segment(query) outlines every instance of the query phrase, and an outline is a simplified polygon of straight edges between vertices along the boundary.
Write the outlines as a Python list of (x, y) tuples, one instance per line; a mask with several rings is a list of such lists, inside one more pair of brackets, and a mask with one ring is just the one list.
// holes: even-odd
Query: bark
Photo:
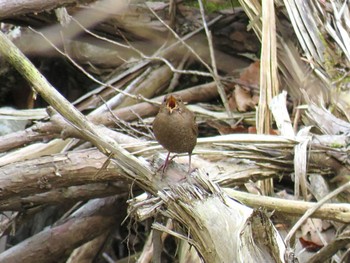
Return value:
[[(78, 186), (72, 186), (52, 189), (45, 192), (36, 194), (30, 193), (27, 195), (20, 195), (15, 197), (11, 197), (0, 202), (0, 211), (25, 211), (39, 206), (54, 205), (73, 204), (79, 201), (85, 201), (89, 200), (93, 198), (100, 198), (115, 195), (122, 195), (129, 192), (128, 186), (122, 178), (120, 181), (115, 181), (108, 183), (102, 183), (86, 184)], [(39, 192), (42, 190), (38, 188)]]
[(28, 0), (12, 1), (0, 0), (0, 19), (5, 19), (7, 18), (30, 13), (37, 13), (69, 5), (75, 4), (79, 1), (73, 0), (49, 0), (45, 1), (39, 0)]
[(108, 158), (96, 149), (91, 150), (77, 151), (64, 154), (59, 154), (26, 161), (19, 163), (14, 163), (0, 167), (0, 184), (2, 188), (0, 195), (1, 205), (5, 207), (12, 198), (17, 198), (21, 196), (27, 196), (46, 192), (64, 187), (76, 186), (86, 184), (108, 182), (116, 182), (122, 179), (122, 170), (115, 165), (110, 164), (108, 169), (102, 169), (103, 164)]
[[(328, 176), (348, 174), (347, 137), (336, 147), (331, 143), (322, 143), (322, 136), (308, 137), (297, 137), (293, 129), (288, 129), (288, 139), (281, 136), (234, 135), (200, 138), (194, 152), (203, 158), (194, 157), (194, 166), (199, 169), (188, 175), (184, 166), (172, 161), (165, 175), (156, 171), (163, 163), (160, 147), (150, 140), (152, 133), (148, 131), (146, 140), (136, 139), (100, 126), (114, 127), (115, 122), (142, 120), (141, 130), (149, 130), (149, 121), (144, 119), (155, 115), (159, 108), (147, 99), (164, 92), (164, 88), (177, 73), (159, 62), (159, 57), (146, 58), (164, 44), (165, 50), (160, 49), (157, 55), (168, 59), (174, 66), (190, 64), (200, 68), (190, 60), (199, 60), (193, 53), (185, 56), (187, 49), (179, 44), (182, 40), (191, 45), (209, 65), (209, 54), (204, 34), (197, 34), (200, 29), (185, 35), (183, 39), (170, 37), (164, 42), (164, 25), (156, 21), (160, 28), (148, 26), (156, 20), (146, 7), (141, 8), (141, 12), (131, 8), (120, 16), (117, 12), (126, 8), (121, 2), (98, 0), (97, 4), (83, 10), (78, 8), (71, 13), (84, 27), (72, 22), (69, 27), (64, 28), (60, 24), (44, 28), (45, 40), (56, 46), (65, 45), (73, 39), (82, 40), (80, 34), (93, 34), (86, 29), (99, 24), (94, 30), (122, 38), (136, 47), (135, 43), (148, 44), (152, 48), (141, 49), (104, 64), (98, 54), (104, 51), (95, 49), (85, 57), (83, 49), (91, 45), (77, 45), (81, 52), (71, 53), (73, 46), (65, 46), (65, 53), (92, 67), (93, 72), (101, 70), (95, 66), (117, 66), (124, 58), (127, 62), (103, 80), (108, 82), (81, 99), (76, 105), (80, 111), (97, 107), (102, 99), (113, 97), (114, 88), (145, 96), (144, 102), (132, 105), (137, 97), (126, 99), (122, 91), (113, 107), (113, 115), (101, 107), (88, 116), (84, 116), (61, 96), (16, 48), (0, 32), (0, 53), (26, 78), (35, 92), (44, 98), (54, 109), (49, 121), (40, 122), (24, 131), (0, 137), (0, 152), (6, 152), (22, 146), (56, 138), (78, 138), (90, 142), (99, 149), (79, 151), (71, 149), (69, 153), (46, 156), (24, 161), (19, 150), (0, 158), (0, 210), (25, 210), (34, 206), (81, 200), (127, 191), (126, 177), (148, 194), (143, 201), (130, 201), (130, 214), (140, 221), (159, 214), (174, 221), (174, 228), (170, 229), (158, 223), (153, 224), (154, 231), (163, 231), (182, 239), (194, 247), (205, 262), (283, 262), (285, 247), (279, 234), (266, 214), (260, 210), (254, 210), (226, 196), (218, 185), (236, 186), (244, 184), (249, 190), (253, 181), (296, 173), (304, 180), (303, 191), (305, 198), (311, 196), (307, 187), (307, 176), (311, 173)], [(84, 260), (88, 249), (94, 255), (110, 229), (120, 222), (116, 209), (122, 215), (127, 208), (114, 197), (91, 201), (67, 219), (17, 245), (0, 255), (0, 262), (18, 262), (25, 257), (26, 262), (54, 262), (69, 255), (72, 250), (93, 239), (92, 243), (79, 248), (71, 257), (72, 261)], [(321, 92), (328, 96), (328, 91), (321, 80), (304, 81), (309, 73), (294, 44), (290, 40), (283, 41), (284, 34), (277, 36), (282, 48), (278, 52), (280, 69), (286, 78), (287, 87), (296, 104), (301, 97), (303, 84), (307, 83), (305, 91), (312, 93), (313, 100), (318, 99)], [(313, 204), (239, 195), (232, 195), (250, 207), (262, 206), (270, 210), (292, 215), (300, 215)], [(330, 112), (325, 125), (325, 111), (311, 106), (306, 115), (310, 122), (318, 126), (323, 133), (349, 132), (349, 123), (337, 121)], [(191, 103), (209, 101), (218, 97), (217, 83), (209, 83), (179, 92), (184, 101)], [(317, 210), (313, 216), (349, 223), (349, 206), (329, 204)], [(219, 72), (225, 74), (241, 68), (244, 63), (214, 48)], [(217, 116), (218, 112), (212, 107), (197, 104), (198, 120), (202, 126), (210, 116)], [(248, 119), (242, 114), (235, 119), (220, 116), (232, 128), (237, 120)], [(286, 117), (279, 121), (292, 127), (287, 108), (284, 103)], [(42, 39), (36, 39), (31, 48), (40, 50)], [(46, 9), (56, 8), (58, 2), (48, 1)], [(243, 49), (238, 52), (244, 53), (245, 40), (234, 44)], [(226, 46), (232, 46), (235, 36), (231, 33)], [(329, 256), (345, 244), (341, 241), (332, 250)], [(35, 11), (34, 6), (26, 10), (20, 9), (17, 14)], [(251, 26), (259, 33), (260, 20)], [(157, 241), (156, 254), (160, 256), (159, 237)], [(109, 154), (112, 160), (108, 166), (104, 166)], [(304, 151), (295, 151), (302, 142)], [(213, 35), (220, 36), (219, 29), (214, 29)], [(277, 23), (278, 30), (283, 31), (282, 23)], [(303, 161), (300, 168), (298, 159), (292, 156), (300, 157)], [(231, 32), (229, 26), (217, 26)], [(123, 52), (131, 47), (113, 50)], [(105, 58), (117, 54), (107, 52)], [(159, 103), (164, 97), (158, 97), (154, 101)], [(299, 184), (295, 183), (295, 194), (299, 189)], [(32, 14), (25, 17), (43, 18)], [(125, 129), (130, 135), (136, 130)], [(278, 126), (283, 136), (287, 133)], [(261, 16), (259, 11), (251, 17)], [(142, 57), (141, 62), (130, 65)], [(287, 53), (292, 57), (282, 57)], [(146, 76), (144, 81), (136, 82)], [(280, 16), (273, 15), (280, 21)], [(60, 1), (64, 5), (69, 2)]]
[[(0, 151), (5, 152), (18, 147), (39, 141), (46, 141), (51, 139), (60, 137), (65, 138), (69, 137), (82, 138), (81, 134), (76, 129), (72, 127), (59, 115), (55, 115), (49, 122), (41, 123), (40, 122), (31, 127), (30, 127), (25, 130), (5, 135), (0, 137)], [(114, 126), (116, 121), (115, 117), (125, 121), (133, 121), (139, 118), (139, 117), (144, 118), (155, 115), (159, 108), (147, 102), (142, 102), (131, 106), (114, 110), (112, 117), (110, 113), (92, 115), (87, 118), (95, 124), (107, 126)], [(174, 94), (179, 94), (183, 99), (185, 101), (189, 103), (194, 103), (200, 101), (208, 101), (217, 97), (218, 95), (215, 84), (212, 81), (211, 83), (177, 92)], [(160, 96), (154, 101), (159, 102), (163, 101), (164, 96)], [(113, 136), (117, 141), (119, 136)]]
[(122, 220), (123, 215), (122, 211), (125, 211), (125, 202), (113, 197), (92, 200), (71, 216), (64, 222), (43, 231), (29, 238), (24, 241), (0, 254), (0, 262), (19, 263), (24, 261), (30, 263), (60, 262), (63, 258), (68, 256), (75, 248), (100, 235), (115, 225)]

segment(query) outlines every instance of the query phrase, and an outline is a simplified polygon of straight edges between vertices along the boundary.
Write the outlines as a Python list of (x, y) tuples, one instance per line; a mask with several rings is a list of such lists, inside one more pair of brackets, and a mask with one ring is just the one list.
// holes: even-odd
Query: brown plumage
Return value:
[(189, 153), (189, 174), (191, 171), (191, 154), (197, 142), (198, 131), (198, 127), (196, 123), (194, 113), (187, 109), (178, 95), (170, 95), (166, 97), (153, 123), (153, 128), (154, 134), (157, 140), (165, 149), (169, 151), (165, 162), (163, 166), (163, 172), (164, 172), (168, 164), (170, 153)]

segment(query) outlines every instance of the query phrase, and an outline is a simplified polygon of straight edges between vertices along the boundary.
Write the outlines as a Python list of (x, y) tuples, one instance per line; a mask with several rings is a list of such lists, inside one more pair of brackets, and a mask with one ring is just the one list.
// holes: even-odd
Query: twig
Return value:
[(230, 119), (233, 119), (233, 115), (230, 109), (227, 97), (223, 86), (220, 80), (217, 69), (215, 55), (213, 45), (211, 32), (209, 31), (205, 18), (205, 14), (203, 5), (202, 0), (198, 0), (199, 6), (204, 28), (206, 33), (208, 42), (210, 57), (211, 58), (212, 70), (210, 70), (210, 72), (217, 86), (219, 94)]
[[(189, 74), (203, 76), (210, 77), (212, 76), (210, 73), (192, 70), (179, 70), (174, 67), (168, 60), (163, 57), (155, 55), (151, 56), (148, 56), (138, 49), (133, 46), (124, 36), (122, 33), (121, 34), (124, 38), (124, 39), (129, 45), (132, 50), (139, 54), (142, 58), (150, 61), (154, 60), (155, 61), (160, 61), (164, 63), (170, 68), (172, 72), (182, 74)], [(155, 52), (155, 54), (160, 53), (162, 52), (157, 51), (159, 52)], [(161, 48), (158, 50), (161, 50), (162, 46)], [(163, 47), (165, 45), (164, 43)]]
[(145, 101), (151, 103), (155, 103), (151, 100), (147, 99), (142, 96), (138, 95), (133, 95), (126, 92), (120, 89), (109, 84), (103, 82), (97, 79), (89, 73), (83, 68), (73, 59), (65, 52), (61, 50), (53, 43), (42, 33), (30, 27), (29, 28), (29, 29), (43, 37), (55, 50), (63, 56), (65, 57), (75, 66), (89, 78), (93, 81), (104, 87), (112, 88), (126, 96), (127, 96), (136, 100), (140, 100), (141, 99)]
[(155, 140), (155, 136), (154, 136), (152, 131), (149, 126), (150, 125), (147, 125), (144, 121), (144, 120), (138, 113), (133, 110), (131, 110), (131, 111), (144, 126), (144, 128), (150, 133), (148, 134), (139, 131), (139, 133), (146, 137), (151, 138), (153, 140)]
[[(167, 90), (166, 88), (166, 93), (169, 93), (173, 91), (177, 85), (179, 81), (179, 79), (181, 75), (179, 73), (175, 72), (169, 84)], [(188, 50), (181, 60), (178, 66), (178, 68), (183, 69), (190, 56)]]
[(209, 72), (212, 71), (210, 67), (198, 54), (195, 50), (184, 41), (168, 24), (163, 21), (151, 7), (146, 3), (146, 5), (155, 17), (169, 30), (178, 41), (182, 44), (198, 59), (209, 71)]
[(114, 41), (96, 34), (89, 30), (84, 26), (76, 19), (73, 16), (72, 19), (77, 25), (81, 27), (81, 29), (92, 36), (98, 39), (105, 41), (114, 45), (115, 45), (128, 49), (130, 49), (130, 47), (129, 45), (125, 45), (116, 41)]
[[(273, 210), (284, 215), (297, 216), (299, 217), (314, 207), (318, 203), (295, 200), (287, 200), (280, 198), (265, 196), (257, 195), (231, 189), (227, 188), (223, 188), (226, 193), (231, 197), (238, 200), (248, 206), (253, 208), (257, 208), (262, 207), (268, 210)], [(313, 217), (322, 219), (327, 220), (331, 220), (344, 223), (350, 223), (350, 204), (325, 204), (317, 210), (312, 216)]]
[[(120, 93), (108, 100), (107, 102), (103, 101), (105, 104), (97, 108), (90, 113), (90, 115), (93, 115), (100, 114), (106, 111), (107, 108), (116, 108), (124, 100), (125, 96), (123, 93)], [(147, 69), (133, 79), (130, 84), (127, 85), (124, 90), (125, 93), (130, 94), (134, 91), (140, 82), (150, 73), (151, 69), (147, 67)]]
[[(151, 172), (150, 168), (118, 144), (116, 141), (106, 134), (99, 132), (102, 130), (92, 123), (60, 94), (40, 73), (23, 53), (0, 31), (0, 54), (17, 69), (17, 70), (32, 86), (34, 91), (39, 94), (56, 110), (65, 118), (65, 120), (80, 132), (82, 136), (90, 141), (104, 153), (107, 149), (112, 152), (117, 158), (113, 161), (117, 162), (130, 177), (137, 180), (145, 180), (145, 188), (149, 188), (147, 186), (151, 180)], [(150, 187), (148, 191), (155, 192)]]
[(317, 210), (330, 199), (334, 197), (343, 191), (350, 187), (350, 182), (347, 182), (347, 183), (341, 186), (325, 196), (314, 206), (306, 211), (304, 215), (300, 218), (292, 228), (287, 235), (285, 239), (286, 247), (286, 251), (285, 258), (288, 258), (288, 254), (291, 250), (290, 246), (290, 242), (291, 238), (295, 235), (295, 233), (299, 228), (306, 220), (308, 218)]
[[(168, 25), (146, 4), (152, 13), (174, 36), (177, 39), (200, 61), (208, 70), (210, 72), (209, 76), (213, 78), (217, 85), (219, 94), (223, 101), (223, 103), (227, 112), (231, 119), (233, 117), (232, 113), (229, 109), (229, 107), (225, 92), (217, 74), (218, 73), (215, 74), (213, 70), (198, 54), (198, 53), (181, 38), (178, 35), (172, 28)], [(203, 26), (206, 32), (208, 37), (209, 45), (212, 43), (210, 39), (211, 39), (210, 34), (210, 32), (208, 36), (208, 32), (207, 24), (205, 21), (203, 14), (204, 13), (203, 8), (203, 4), (202, 7), (202, 12), (201, 10), (203, 21)], [(212, 64), (216, 69), (214, 60), (215, 61), (214, 53), (212, 50), (211, 55)]]
[[(125, 48), (130, 49), (134, 51), (139, 54), (141, 58), (151, 61), (160, 61), (166, 64), (174, 73), (185, 74), (189, 74), (202, 76), (211, 77), (211, 74), (204, 72), (192, 70), (179, 70), (174, 67), (168, 60), (163, 57), (157, 56), (148, 56), (138, 49), (133, 46), (124, 36), (121, 31), (120, 33), (121, 35), (128, 44), (129, 45), (125, 45), (115, 41), (100, 36), (94, 33), (87, 29), (77, 21), (73, 18), (72, 20), (74, 20), (84, 31), (93, 36), (97, 38), (105, 41), (112, 44)], [(162, 53), (164, 52), (159, 52)]]
[[(152, 138), (153, 140), (153, 137), (147, 134), (132, 127), (132, 126), (130, 123), (123, 120), (116, 115), (108, 105), (105, 100), (101, 97), (101, 99), (105, 104), (105, 106), (108, 110), (115, 120), (116, 126), (117, 124), (119, 128), (127, 134), (128, 134), (132, 137), (136, 137), (135, 135), (130, 132), (132, 131), (136, 133), (134, 134), (138, 134), (143, 136)], [(142, 121), (142, 119), (137, 113), (133, 111), (133, 112), (137, 117), (138, 119)], [(148, 131), (150, 132), (149, 128)], [(125, 128), (126, 126), (127, 128), (127, 129)]]

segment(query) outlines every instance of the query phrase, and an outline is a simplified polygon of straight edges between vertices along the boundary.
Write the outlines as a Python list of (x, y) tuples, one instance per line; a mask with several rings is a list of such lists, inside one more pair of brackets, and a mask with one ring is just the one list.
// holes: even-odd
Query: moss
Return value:
[[(237, 0), (226, 1), (222, 1), (218, 0), (219, 1), (214, 1), (202, 0), (203, 2), (204, 8), (207, 13), (212, 13), (216, 11), (234, 7), (240, 6), (239, 1)], [(197, 0), (191, 0), (189, 1), (185, 1), (184, 4), (188, 6), (199, 8), (199, 5)]]
[(343, 145), (335, 143), (334, 143), (330, 145), (331, 148), (338, 149), (343, 147)]
[(348, 80), (345, 80), (341, 70), (338, 69), (341, 68), (342, 62), (344, 60), (342, 51), (339, 48), (336, 44), (337, 43), (330, 43), (322, 34), (318, 34), (325, 48), (325, 50), (323, 54), (324, 58), (324, 62), (323, 66), (325, 70), (330, 78), (332, 82), (337, 83), (337, 87), (340, 87), (342, 82), (343, 83)]

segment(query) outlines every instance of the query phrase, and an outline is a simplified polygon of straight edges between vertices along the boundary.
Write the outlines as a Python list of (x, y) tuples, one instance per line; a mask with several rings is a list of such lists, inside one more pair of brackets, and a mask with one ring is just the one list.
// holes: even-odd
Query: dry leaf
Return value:
[(225, 134), (240, 133), (246, 133), (249, 131), (242, 125), (235, 125), (231, 126), (231, 125), (223, 121), (217, 120), (207, 120), (207, 124), (212, 127), (218, 130), (218, 131), (221, 135)]
[(256, 93), (258, 89), (259, 85), (260, 71), (260, 63), (261, 62), (257, 61), (253, 63), (242, 72), (239, 80), (242, 86), (236, 85), (231, 97), (229, 95), (229, 102), (231, 109), (236, 109), (241, 112), (244, 112), (248, 110), (254, 109), (258, 102), (259, 98)]
[(259, 87), (260, 81), (260, 61), (257, 61), (253, 63), (243, 71), (242, 72), (240, 76), (240, 81), (244, 84), (248, 86), (254, 86)]
[(235, 91), (234, 90), (235, 99), (237, 106), (238, 111), (242, 112), (246, 112), (248, 110), (253, 109), (255, 108), (255, 104), (253, 100), (252, 101), (252, 96), (250, 91), (243, 88), (237, 85)]
[[(322, 239), (326, 241), (327, 242), (334, 238), (334, 233), (332, 229), (330, 229), (330, 223), (324, 220), (319, 219), (315, 218), (309, 218), (301, 228), (302, 234), (302, 235), (299, 239), (303, 247), (310, 251), (314, 252), (319, 250), (320, 249), (324, 246)], [(329, 229), (331, 231), (325, 231)]]

